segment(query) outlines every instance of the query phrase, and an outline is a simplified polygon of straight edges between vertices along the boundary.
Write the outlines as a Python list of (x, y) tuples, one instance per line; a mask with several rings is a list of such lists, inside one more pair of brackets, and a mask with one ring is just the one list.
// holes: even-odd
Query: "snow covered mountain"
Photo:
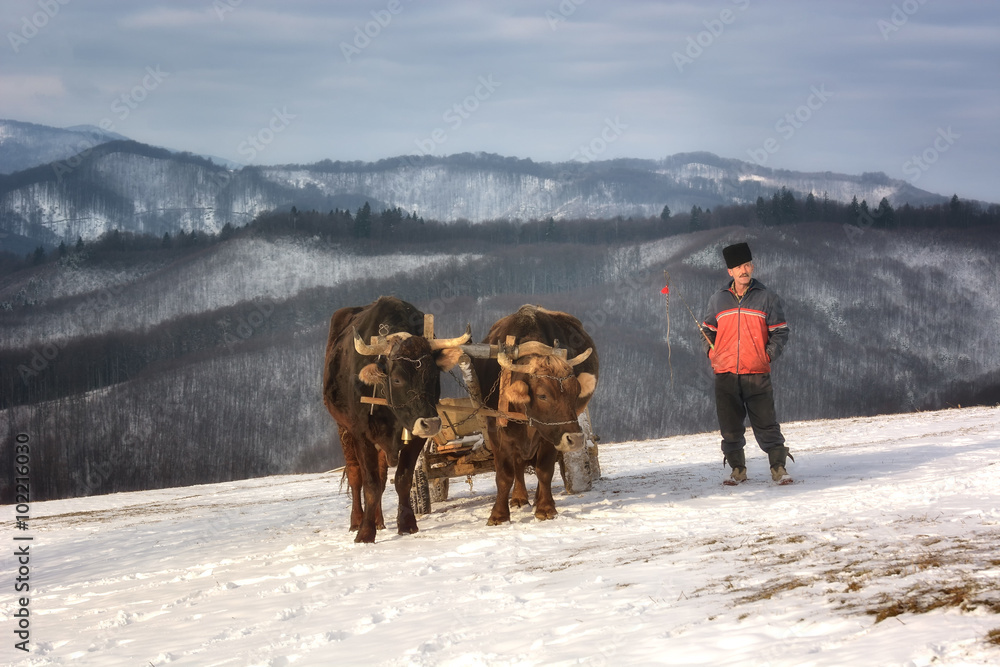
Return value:
[[(419, 665), (769, 665), (983, 666), (1000, 664), (1000, 563), (997, 559), (1000, 519), (996, 453), (1000, 447), (1000, 409), (993, 407), (868, 418), (786, 424), (796, 484), (779, 488), (766, 481), (766, 457), (748, 450), (750, 481), (737, 487), (722, 487), (716, 435), (709, 433), (651, 441), (615, 443), (600, 448), (604, 477), (583, 495), (557, 495), (558, 517), (539, 523), (528, 508), (514, 511), (510, 525), (486, 527), (495, 488), (488, 474), (452, 487), (452, 497), (418, 519), (420, 533), (397, 536), (392, 488), (383, 497), (387, 524), (374, 545), (356, 545), (347, 529), (351, 499), (342, 492), (340, 472), (274, 477), (230, 483), (34, 503), (20, 545), (30, 550), (30, 589), (1, 599), (0, 616), (8, 634), (2, 661), (12, 665)], [(19, 612), (24, 619), (26, 653), (14, 647)], [(8, 574), (20, 565), (12, 549), (1, 559)]]
[(0, 174), (7, 174), (56, 161), (67, 159), (97, 145), (111, 141), (128, 139), (122, 135), (90, 125), (83, 125), (66, 128), (58, 128), (36, 124), (4, 119), (0, 119)]
[[(802, 197), (809, 193), (836, 201), (865, 200), (874, 207), (885, 196), (893, 205), (941, 203), (946, 199), (878, 173), (858, 176), (776, 170), (707, 153), (678, 154), (661, 160), (618, 159), (609, 161), (546, 163), (488, 154), (463, 154), (446, 157), (405, 156), (372, 163), (323, 161), (312, 165), (253, 167), (232, 170), (212, 160), (126, 141), (111, 141), (68, 157), (57, 151), (37, 152), (33, 168), (0, 177), (0, 231), (38, 243), (58, 244), (60, 240), (92, 239), (111, 229), (158, 234), (182, 230), (216, 232), (226, 224), (241, 225), (262, 211), (296, 206), (302, 210), (357, 209), (367, 200), (375, 211), (393, 207), (435, 220), (553, 219), (658, 216), (666, 205), (675, 212), (755, 201), (785, 187)], [(0, 147), (4, 154), (21, 150), (8, 138)], [(0, 123), (0, 132), (12, 133), (20, 126)], [(52, 128), (60, 137), (77, 135)]]

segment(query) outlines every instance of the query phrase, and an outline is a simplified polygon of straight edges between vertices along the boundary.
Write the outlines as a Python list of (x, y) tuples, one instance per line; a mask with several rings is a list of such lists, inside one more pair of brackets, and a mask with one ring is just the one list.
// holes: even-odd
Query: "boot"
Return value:
[(767, 451), (771, 472), (772, 480), (777, 483), (783, 485), (792, 483), (793, 481), (786, 471), (785, 466), (786, 462), (786, 458), (795, 459), (790, 455), (788, 447), (780, 446)]
[(731, 476), (722, 482), (726, 485), (734, 486), (747, 479), (745, 456), (745, 452), (741, 449), (724, 455), (724, 465), (729, 464), (732, 469)]

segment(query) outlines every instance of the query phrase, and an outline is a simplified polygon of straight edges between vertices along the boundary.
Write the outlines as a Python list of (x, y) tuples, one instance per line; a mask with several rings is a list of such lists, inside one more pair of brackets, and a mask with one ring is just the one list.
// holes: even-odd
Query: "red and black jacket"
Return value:
[(732, 282), (725, 288), (717, 292), (710, 298), (708, 312), (701, 328), (716, 347), (708, 353), (715, 373), (758, 374), (770, 372), (770, 365), (780, 354), (787, 340), (789, 332), (780, 299), (756, 279), (752, 279), (742, 299), (738, 298), (733, 290)]

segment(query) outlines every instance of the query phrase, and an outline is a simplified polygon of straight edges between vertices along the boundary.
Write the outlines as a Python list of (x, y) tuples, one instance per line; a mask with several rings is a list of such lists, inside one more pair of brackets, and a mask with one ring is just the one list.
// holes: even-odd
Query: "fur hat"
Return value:
[(732, 269), (752, 261), (752, 256), (748, 244), (744, 242), (728, 246), (723, 249), (723, 255), (728, 269)]

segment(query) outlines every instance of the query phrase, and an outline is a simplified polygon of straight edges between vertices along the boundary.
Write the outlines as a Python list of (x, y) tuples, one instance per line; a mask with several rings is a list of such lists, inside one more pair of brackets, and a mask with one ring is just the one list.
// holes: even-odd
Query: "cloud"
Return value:
[[(435, 147), (439, 153), (482, 150), (538, 160), (563, 160), (616, 116), (629, 127), (603, 156), (654, 158), (681, 151), (705, 150), (740, 159), (775, 132), (775, 123), (802, 104), (813, 85), (825, 85), (836, 95), (773, 156), (774, 167), (859, 172), (881, 170), (900, 178), (900, 164), (943, 124), (961, 125), (962, 142), (919, 181), (929, 189), (965, 183), (963, 195), (1000, 199), (997, 173), (988, 169), (1000, 142), (998, 93), (990, 75), (1000, 57), (1000, 6), (968, 0), (923, 4), (884, 39), (878, 21), (892, 20), (893, 5), (851, 0), (835, 3), (768, 3), (745, 0), (604, 3), (578, 0), (512, 0), (508, 2), (376, 0), (366, 3), (259, 0), (158, 0), (139, 6), (96, 0), (68, 3), (15, 58), (4, 58), (4, 76), (25, 78), (29, 86), (4, 85), (0, 113), (23, 120), (66, 126), (99, 121), (115, 95), (130, 89), (147, 66), (161, 66), (173, 76), (119, 130), (136, 139), (237, 159), (236, 146), (278, 106), (298, 115), (295, 122), (259, 159), (277, 162), (312, 162), (323, 159), (374, 160), (408, 152), (446, 122), (442, 115), (473, 92), (480, 76), (492, 76), (503, 85)], [(34, 3), (0, 5), (0, 24), (15, 25)], [(676, 52), (692, 59), (681, 69), (675, 62)]]

